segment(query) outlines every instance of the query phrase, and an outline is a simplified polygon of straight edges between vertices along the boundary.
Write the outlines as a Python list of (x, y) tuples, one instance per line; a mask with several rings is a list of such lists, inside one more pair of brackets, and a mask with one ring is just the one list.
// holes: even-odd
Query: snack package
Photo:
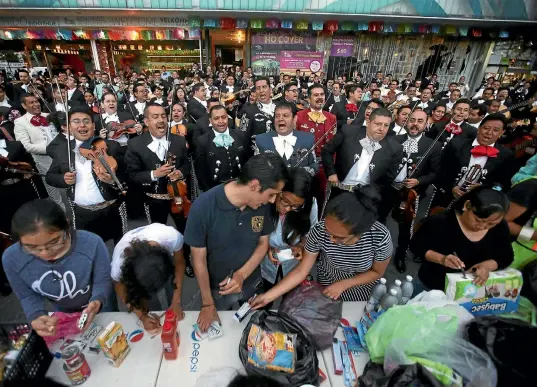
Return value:
[(471, 274), (466, 274), (467, 278), (463, 278), (462, 273), (452, 273), (446, 275), (446, 283), (445, 292), (448, 298), (457, 302), (471, 313), (476, 316), (501, 314), (515, 312), (518, 310), (520, 294), (523, 282), (521, 272), (515, 269), (510, 268), (508, 269), (491, 272), (487, 281), (484, 286), (478, 286), (472, 283), (475, 277)]
[(292, 373), (294, 372), (296, 356), (295, 350), (296, 334), (291, 334), (280, 332), (265, 331), (255, 324), (252, 324), (248, 337), (248, 362), (259, 368)]
[(117, 368), (120, 366), (130, 351), (130, 347), (128, 343), (127, 337), (120, 323), (111, 322), (98, 337), (98, 342), (105, 356), (108, 358), (109, 364)]

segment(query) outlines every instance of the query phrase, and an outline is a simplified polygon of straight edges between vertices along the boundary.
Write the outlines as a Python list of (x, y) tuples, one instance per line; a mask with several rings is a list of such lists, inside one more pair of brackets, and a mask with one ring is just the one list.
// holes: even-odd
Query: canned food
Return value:
[(85, 357), (77, 346), (69, 346), (62, 351), (62, 358), (64, 361), (63, 368), (67, 375), (72, 385), (78, 385), (82, 384), (90, 377), (91, 371)]

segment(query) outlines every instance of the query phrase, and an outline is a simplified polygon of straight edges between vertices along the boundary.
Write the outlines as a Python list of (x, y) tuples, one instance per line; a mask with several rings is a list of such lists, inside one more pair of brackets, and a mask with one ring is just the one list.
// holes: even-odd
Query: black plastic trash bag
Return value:
[(279, 315), (294, 320), (300, 324), (306, 332), (318, 350), (323, 350), (332, 346), (332, 342), (336, 331), (339, 326), (342, 315), (342, 301), (334, 300), (324, 295), (322, 286), (314, 282), (306, 281), (286, 295), (278, 310)]
[[(294, 386), (298, 387), (306, 384), (319, 385), (319, 366), (316, 349), (302, 329), (296, 322), (280, 316), (277, 313), (269, 311), (257, 311), (251, 318), (243, 333), (239, 347), (239, 356), (246, 371), (250, 375), (260, 375), (268, 377), (286, 386)], [(293, 373), (281, 372), (258, 368), (248, 362), (248, 336), (253, 323), (265, 330), (282, 332), (287, 333), (293, 333), (297, 335), (295, 346), (296, 357), (295, 364), (295, 368)]]
[(358, 380), (358, 387), (405, 387), (409, 386), (416, 387), (441, 387), (443, 386), (430, 371), (418, 363), (411, 365), (401, 365), (396, 368), (388, 375), (385, 374), (382, 364), (379, 364), (369, 361), (366, 366), (363, 373)]
[(526, 297), (532, 304), (537, 305), (537, 261), (533, 261), (525, 266), (522, 270), (523, 280), (523, 286), (521, 290), (521, 296)]
[(535, 352), (537, 345), (537, 329), (526, 322), (514, 319), (494, 316), (485, 316), (476, 318), (466, 326), (467, 338), (471, 343), (489, 354), (496, 367), (498, 376), (498, 386), (514, 386), (519, 387), (536, 385), (535, 374), (536, 365)]

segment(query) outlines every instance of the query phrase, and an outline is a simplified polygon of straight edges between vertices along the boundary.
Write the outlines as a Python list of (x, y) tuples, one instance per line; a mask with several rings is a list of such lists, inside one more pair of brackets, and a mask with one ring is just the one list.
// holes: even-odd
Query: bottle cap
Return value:
[(397, 296), (397, 291), (395, 289), (391, 289), (390, 292), (391, 295), (393, 296)]
[(168, 321), (164, 323), (162, 328), (164, 332), (166, 332), (171, 331), (173, 327), (173, 323), (169, 321)]
[(385, 278), (380, 278), (380, 283), (382, 284), (386, 284), (386, 282), (387, 282)]
[(395, 281), (395, 285), (397, 286), (401, 286), (401, 281), (397, 279)]
[(165, 319), (168, 320), (173, 319), (175, 318), (175, 314), (173, 310), (167, 310), (165, 313)]
[(406, 279), (408, 282), (412, 282), (413, 281), (413, 277), (409, 275), (408, 276), (407, 274)]

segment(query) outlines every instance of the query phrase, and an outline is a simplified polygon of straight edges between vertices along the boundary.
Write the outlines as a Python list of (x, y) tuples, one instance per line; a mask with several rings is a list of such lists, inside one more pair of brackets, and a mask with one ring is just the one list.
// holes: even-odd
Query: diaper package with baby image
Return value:
[(479, 286), (472, 283), (475, 278), (473, 274), (466, 274), (466, 278), (460, 273), (454, 273), (446, 274), (446, 281), (445, 292), (448, 298), (455, 301), (475, 316), (492, 315), (509, 313), (518, 311), (520, 293), (522, 286), (522, 276), (521, 272), (515, 269), (511, 268), (490, 273), (489, 277), (484, 286)]

